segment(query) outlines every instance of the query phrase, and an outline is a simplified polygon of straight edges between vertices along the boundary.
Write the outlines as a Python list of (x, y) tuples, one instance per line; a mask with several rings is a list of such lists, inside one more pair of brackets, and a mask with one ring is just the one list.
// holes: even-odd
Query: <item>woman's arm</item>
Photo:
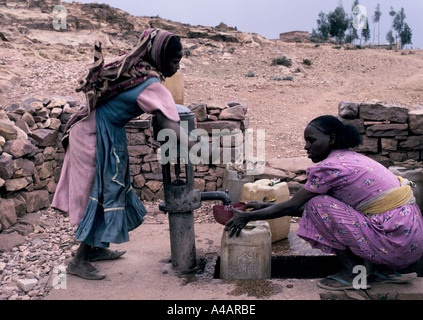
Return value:
[(164, 129), (169, 129), (174, 131), (179, 143), (184, 143), (184, 144), (188, 143), (188, 146), (184, 145), (187, 150), (191, 150), (192, 147), (200, 143), (202, 147), (207, 148), (208, 152), (208, 157), (203, 158), (208, 162), (202, 164), (208, 164), (212, 163), (212, 154), (213, 156), (212, 144), (209, 144), (207, 138), (207, 142), (202, 139), (197, 138), (197, 140), (193, 140), (189, 139), (188, 132), (182, 128), (178, 122), (173, 121), (168, 119), (162, 112), (158, 111), (153, 113), (157, 120), (158, 128), (159, 130)]
[(309, 191), (303, 188), (301, 188), (292, 198), (284, 202), (273, 204), (273, 205), (256, 211), (246, 212), (239, 211), (235, 209), (231, 209), (234, 213), (234, 217), (226, 223), (225, 231), (230, 231), (230, 238), (234, 235), (238, 236), (242, 230), (250, 221), (273, 219), (286, 216), (296, 216), (301, 217), (303, 211), (300, 211), (308, 201), (318, 194)]

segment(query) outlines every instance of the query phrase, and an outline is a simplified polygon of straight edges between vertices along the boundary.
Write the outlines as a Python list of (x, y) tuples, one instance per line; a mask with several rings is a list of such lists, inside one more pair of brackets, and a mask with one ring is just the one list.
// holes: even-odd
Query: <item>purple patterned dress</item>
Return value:
[(403, 269), (420, 258), (423, 252), (423, 219), (417, 204), (405, 205), (378, 215), (367, 216), (354, 208), (360, 203), (368, 200), (389, 189), (401, 186), (398, 178), (385, 167), (373, 160), (365, 156), (349, 150), (334, 150), (325, 160), (313, 167), (308, 168), (307, 173), (308, 178), (305, 189), (311, 192), (320, 194), (308, 202), (301, 220), (298, 235), (309, 242), (314, 247), (328, 253), (334, 253), (334, 249), (341, 250), (349, 249), (356, 255), (376, 264), (381, 264), (397, 270)]

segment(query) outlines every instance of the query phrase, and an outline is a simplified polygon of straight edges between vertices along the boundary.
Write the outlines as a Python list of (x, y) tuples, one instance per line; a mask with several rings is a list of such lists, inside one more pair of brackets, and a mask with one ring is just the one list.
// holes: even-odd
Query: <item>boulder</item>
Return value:
[(207, 105), (204, 103), (200, 103), (196, 104), (189, 106), (189, 108), (196, 116), (197, 121), (202, 122), (207, 120), (208, 118), (207, 109)]
[(16, 216), (14, 201), (10, 199), (4, 199), (0, 198), (0, 224), (2, 229), (6, 229), (16, 223), (17, 219), (17, 214)]
[(359, 104), (357, 103), (343, 101), (339, 103), (338, 110), (340, 116), (345, 119), (356, 119), (359, 113)]
[(296, 157), (292, 158), (270, 159), (267, 163), (267, 165), (271, 167), (276, 169), (283, 170), (295, 173), (301, 173), (306, 171), (308, 167), (314, 166), (313, 162), (307, 157)]
[(205, 130), (210, 136), (212, 133), (213, 129), (218, 130), (222, 130), (226, 129), (230, 131), (230, 132), (236, 129), (240, 130), (241, 126), (240, 122), (238, 121), (226, 120), (218, 120), (220, 121), (215, 121), (199, 122), (197, 125), (198, 129), (202, 129)]
[(386, 137), (407, 136), (408, 134), (408, 124), (404, 123), (405, 124), (380, 124), (369, 126), (366, 131), (366, 135), (369, 137)]
[(13, 140), (7, 141), (3, 148), (4, 151), (10, 154), (15, 158), (19, 158), (23, 157), (27, 155), (34, 155), (37, 151), (37, 147), (36, 147), (27, 139), (15, 139), (17, 140)]
[(13, 140), (17, 138), (18, 133), (15, 126), (14, 125), (12, 121), (0, 119), (0, 135), (4, 137), (7, 140)]
[(245, 118), (245, 109), (244, 107), (240, 105), (238, 105), (222, 110), (219, 116), (219, 120), (244, 120)]
[(5, 186), (6, 184), (6, 190), (9, 192), (13, 192), (21, 190), (25, 188), (31, 183), (32, 183), (32, 179), (29, 177), (24, 177), (20, 178), (6, 180)]
[(26, 240), (26, 237), (21, 235), (17, 232), (14, 232), (9, 234), (1, 233), (0, 234), (0, 252), (8, 252), (12, 250), (13, 248), (23, 244)]
[(353, 149), (356, 152), (362, 153), (366, 152), (373, 153), (377, 153), (379, 152), (378, 147), (379, 149), (379, 139), (377, 138), (373, 138), (365, 136), (362, 136), (362, 144), (357, 147)]
[(44, 190), (35, 190), (37, 191), (27, 192), (23, 192), (22, 195), (26, 202), (27, 210), (28, 213), (37, 211), (41, 209), (49, 207), (50, 205), (49, 195), (48, 191)]
[(406, 141), (400, 142), (400, 148), (404, 150), (423, 150), (423, 136), (410, 136)]
[(31, 104), (34, 102), (28, 103), (25, 102), (21, 104), (13, 104), (9, 106), (6, 110), (7, 112), (12, 113), (20, 114), (21, 115), (27, 112), (31, 114), (35, 113), (35, 109), (33, 105)]
[(54, 146), (56, 143), (58, 136), (58, 132), (54, 130), (46, 129), (37, 129), (32, 132), (31, 137), (37, 142), (39, 146), (43, 147)]
[(263, 173), (261, 175), (254, 177), (257, 179), (279, 179), (282, 181), (284, 181), (288, 179), (292, 179), (295, 177), (295, 173), (287, 172), (282, 170), (276, 169), (272, 167), (266, 166)]
[(413, 134), (422, 135), (423, 135), (423, 109), (419, 109), (421, 110), (413, 110), (409, 112), (409, 123), (410, 129)]
[(148, 181), (146, 184), (146, 185), (151, 191), (156, 192), (160, 190), (160, 189), (163, 185), (163, 183), (159, 181)]
[(33, 116), (29, 113), (27, 112), (23, 114), (21, 120), (25, 121), (30, 129), (31, 128), (35, 125), (35, 122)]
[(26, 292), (30, 291), (38, 284), (38, 280), (36, 279), (19, 279), (17, 282), (18, 287), (23, 291)]
[(359, 108), (360, 118), (365, 120), (378, 121), (390, 121), (400, 123), (406, 123), (408, 119), (408, 109), (403, 107), (386, 105), (382, 104), (372, 104), (362, 103)]
[(6, 157), (2, 156), (1, 158), (0, 156), (0, 177), (6, 180), (12, 178), (14, 173), (14, 166), (13, 161), (11, 157)]

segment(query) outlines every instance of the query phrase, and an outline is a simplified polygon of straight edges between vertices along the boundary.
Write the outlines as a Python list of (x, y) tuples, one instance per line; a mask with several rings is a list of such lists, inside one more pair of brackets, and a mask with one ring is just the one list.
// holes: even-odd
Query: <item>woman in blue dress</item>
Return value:
[(90, 66), (88, 74), (80, 81), (80, 87), (76, 90), (86, 93), (87, 105), (71, 118), (66, 127), (63, 142), (66, 152), (60, 179), (53, 201), (52, 206), (68, 213), (72, 224), (77, 225), (76, 237), (80, 244), (75, 256), (68, 266), (68, 272), (86, 279), (95, 280), (102, 279), (106, 276), (89, 262), (104, 259), (114, 259), (119, 257), (125, 252), (116, 252), (108, 249), (110, 243), (121, 243), (129, 241), (129, 232), (142, 224), (146, 209), (132, 188), (130, 180), (129, 162), (125, 126), (132, 119), (146, 112), (155, 115), (160, 129), (173, 129), (179, 138), (185, 134), (179, 127), (179, 117), (172, 95), (161, 83), (165, 78), (173, 76), (177, 72), (182, 55), (182, 46), (179, 38), (171, 33), (158, 29), (149, 29), (143, 33), (137, 45), (129, 52), (117, 57), (105, 66), (100, 44), (96, 43), (94, 64)]

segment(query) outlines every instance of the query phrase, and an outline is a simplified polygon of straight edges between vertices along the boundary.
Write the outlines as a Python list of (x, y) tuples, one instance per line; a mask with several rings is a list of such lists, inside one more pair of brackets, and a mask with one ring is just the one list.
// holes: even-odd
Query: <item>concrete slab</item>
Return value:
[[(317, 287), (317, 283), (324, 275), (317, 277), (301, 278), (301, 272), (292, 277), (280, 276), (267, 280), (222, 280), (214, 276), (220, 251), (220, 246), (223, 227), (215, 222), (195, 223), (197, 258), (204, 271), (200, 274), (182, 274), (174, 272), (170, 263), (169, 223), (146, 223), (131, 233), (131, 241), (121, 245), (113, 245), (112, 249), (128, 251), (120, 260), (99, 262), (93, 263), (108, 276), (102, 281), (87, 281), (71, 275), (53, 275), (49, 284), (53, 287), (45, 300), (227, 300), (231, 301), (236, 300), (304, 300), (343, 299), (350, 298), (342, 292), (328, 292)], [(288, 240), (274, 245), (273, 259), (292, 259), (303, 258), (300, 264), (308, 263), (310, 258), (322, 258), (322, 253), (311, 249), (309, 245), (295, 235), (297, 225), (293, 224)], [(423, 291), (423, 279), (419, 277), (418, 281), (405, 285), (378, 285), (369, 290), (372, 299), (420, 299)], [(286, 268), (287, 264), (298, 263), (293, 260), (280, 261), (273, 269)], [(63, 281), (57, 286), (58, 276), (64, 277)], [(325, 270), (330, 269), (327, 265), (328, 260), (324, 260)], [(312, 264), (309, 268), (317, 268)], [(324, 254), (323, 259), (329, 259)], [(331, 264), (336, 260), (330, 260)]]
[(325, 292), (320, 294), (322, 300), (353, 300), (360, 299), (360, 296), (368, 300), (423, 300), (423, 278), (420, 277), (407, 284), (371, 284), (371, 289), (367, 290), (367, 298), (365, 293), (361, 290), (349, 292), (345, 292), (341, 291), (337, 292)]
[[(147, 223), (131, 233), (131, 241), (122, 245), (113, 245), (112, 249), (127, 250), (126, 254), (119, 260), (97, 262), (93, 264), (108, 276), (102, 281), (87, 281), (71, 275), (66, 275), (65, 285), (59, 285), (57, 289), (52, 288), (45, 300), (102, 300), (106, 299), (129, 300), (254, 300), (258, 299), (269, 300), (319, 300), (321, 291), (316, 287), (317, 279), (280, 279), (258, 280), (225, 280), (214, 278), (214, 270), (216, 259), (220, 254), (220, 246), (223, 227), (216, 223), (201, 223), (195, 225), (197, 259), (206, 263), (203, 274), (182, 275), (174, 272), (170, 264), (170, 257), (169, 228), (167, 223), (161, 224), (153, 224)], [(54, 277), (51, 278), (51, 285), (53, 285)]]

